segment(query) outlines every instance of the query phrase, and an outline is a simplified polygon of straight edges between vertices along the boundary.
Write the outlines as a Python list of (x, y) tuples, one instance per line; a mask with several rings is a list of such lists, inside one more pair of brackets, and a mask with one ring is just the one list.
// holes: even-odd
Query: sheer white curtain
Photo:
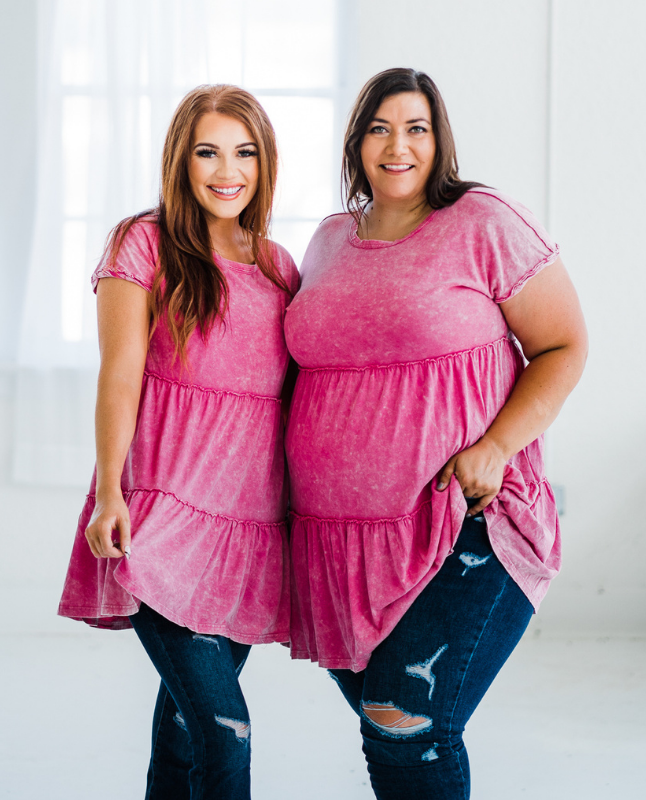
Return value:
[(158, 188), (158, 168), (164, 136), (173, 109), (188, 90), (201, 83), (229, 82), (245, 86), (260, 97), (275, 125), (281, 146), (282, 175), (273, 236), (294, 251), (297, 261), (318, 219), (334, 210), (338, 170), (333, 169), (335, 137), (338, 133), (340, 78), (335, 43), (338, 24), (336, 0), (308, 3), (292, 0), (40, 0), (39, 101), (37, 204), (19, 353), (13, 477), (20, 482), (86, 486), (94, 460), (93, 409), (98, 358), (94, 296), (88, 282), (111, 226), (127, 215), (155, 205)]

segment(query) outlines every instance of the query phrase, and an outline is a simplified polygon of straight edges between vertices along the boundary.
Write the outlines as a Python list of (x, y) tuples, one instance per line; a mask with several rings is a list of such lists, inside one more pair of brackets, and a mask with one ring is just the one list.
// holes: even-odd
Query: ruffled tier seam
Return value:
[(349, 366), (330, 366), (313, 368), (299, 367), (300, 371), (309, 373), (322, 372), (363, 372), (371, 370), (385, 370), (411, 367), (437, 363), (462, 357), (466, 355), (472, 355), (484, 350), (492, 349), (507, 341), (513, 348), (513, 343), (506, 335), (494, 341), (481, 345), (452, 353), (420, 360), (401, 362), (396, 362), (389, 364), (384, 364), (368, 365), (359, 367)]
[(336, 524), (352, 524), (373, 525), (402, 522), (416, 517), (428, 506), (432, 504), (433, 499), (431, 498), (419, 506), (412, 512), (395, 517), (372, 519), (362, 518), (334, 518), (318, 517), (314, 515), (301, 515), (294, 511), (290, 511), (290, 517), (296, 518), (299, 521), (305, 521), (309, 520), (317, 522)]
[(186, 390), (196, 391), (205, 394), (210, 394), (222, 396), (232, 396), (240, 399), (257, 400), (265, 402), (282, 403), (279, 397), (266, 396), (248, 392), (236, 392), (229, 390), (221, 390), (208, 387), (204, 387), (194, 384), (190, 384), (176, 379), (172, 379), (146, 370), (143, 377), (151, 378), (172, 385), (174, 385)]
[[(253, 526), (257, 528), (275, 528), (280, 529), (285, 527), (286, 522), (261, 522), (253, 520), (243, 520), (235, 518), (222, 514), (207, 511), (196, 506), (191, 503), (180, 498), (172, 492), (155, 488), (142, 488), (139, 487), (123, 491), (124, 498), (130, 498), (135, 494), (157, 494), (170, 497), (181, 505), (190, 509), (193, 511), (211, 518), (220, 520), (245, 526)], [(86, 499), (96, 501), (96, 494), (88, 494)]]

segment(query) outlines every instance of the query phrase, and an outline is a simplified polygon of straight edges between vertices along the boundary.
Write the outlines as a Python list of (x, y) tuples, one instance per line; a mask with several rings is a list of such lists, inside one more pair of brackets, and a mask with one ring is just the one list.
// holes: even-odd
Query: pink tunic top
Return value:
[[(450, 207), (436, 211), (406, 238), (393, 242), (358, 239), (354, 219), (345, 213), (322, 221), (303, 259), (301, 288), (287, 312), (285, 330), (288, 347), (301, 368), (290, 413), (286, 441), (293, 509), (291, 548), (294, 579), (291, 633), (293, 657), (317, 660), (326, 668), (364, 669), (374, 648), (387, 636), (451, 553), (465, 516), (466, 503), (455, 477), (445, 492), (438, 492), (434, 478), (451, 456), (476, 442), (487, 430), (511, 392), (525, 364), (498, 305), (521, 290), (526, 281), (557, 258), (558, 248), (526, 209), (495, 191), (477, 188)], [(492, 549), (536, 608), (560, 565), (559, 527), (553, 494), (544, 474), (542, 437), (509, 460), (501, 491), (485, 512)]]
[[(136, 429), (123, 471), (122, 488), (132, 517), (132, 559), (95, 559), (83, 534), (95, 506), (95, 478), (81, 513), (59, 613), (101, 628), (125, 628), (142, 601), (170, 620), (197, 632), (223, 635), (245, 644), (287, 640), (289, 631), (289, 583), (286, 528), (286, 488), (280, 396), (288, 360), (282, 323), (290, 297), (272, 283), (255, 267), (216, 257), (229, 285), (230, 304), (225, 327), (215, 326), (205, 343), (196, 331), (188, 341), (189, 372), (182, 369), (166, 322), (159, 324), (151, 339), (144, 372)], [(150, 292), (156, 268), (158, 231), (154, 221), (140, 221), (130, 229), (113, 267), (107, 265), (105, 256), (92, 277), (94, 288), (101, 277), (118, 277), (134, 282)], [(298, 287), (298, 272), (288, 253), (273, 244), (274, 261), (293, 292)]]

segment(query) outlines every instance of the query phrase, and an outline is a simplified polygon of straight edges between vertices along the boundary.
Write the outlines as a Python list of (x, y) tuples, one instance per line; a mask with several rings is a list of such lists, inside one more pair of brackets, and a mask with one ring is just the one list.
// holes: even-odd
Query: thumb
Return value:
[(119, 521), (120, 547), (121, 551), (129, 561), (131, 552), (131, 529), (129, 517), (124, 517)]
[(440, 474), (437, 483), (437, 489), (442, 492), (448, 485), (451, 477), (454, 473), (457, 456), (453, 456), (447, 463)]

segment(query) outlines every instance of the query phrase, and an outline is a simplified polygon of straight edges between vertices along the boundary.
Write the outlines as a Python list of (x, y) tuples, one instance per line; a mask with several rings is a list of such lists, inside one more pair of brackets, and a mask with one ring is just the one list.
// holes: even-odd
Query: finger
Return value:
[[(102, 558), (117, 558), (123, 555), (119, 548), (118, 543), (118, 527), (108, 522), (104, 522), (99, 526), (98, 535), (98, 548)], [(117, 537), (115, 542), (115, 532), (117, 533)]]
[(497, 493), (491, 493), (483, 496), (479, 498), (477, 503), (472, 506), (467, 512), (467, 516), (475, 516), (482, 512), (492, 501), (495, 497)]
[(448, 486), (451, 477), (454, 473), (457, 456), (455, 456), (449, 460), (443, 469), (439, 477), (437, 484), (437, 490), (442, 491)]
[(94, 534), (89, 525), (85, 531), (85, 535), (92, 553), (96, 558), (101, 557), (99, 550), (97, 546)]

